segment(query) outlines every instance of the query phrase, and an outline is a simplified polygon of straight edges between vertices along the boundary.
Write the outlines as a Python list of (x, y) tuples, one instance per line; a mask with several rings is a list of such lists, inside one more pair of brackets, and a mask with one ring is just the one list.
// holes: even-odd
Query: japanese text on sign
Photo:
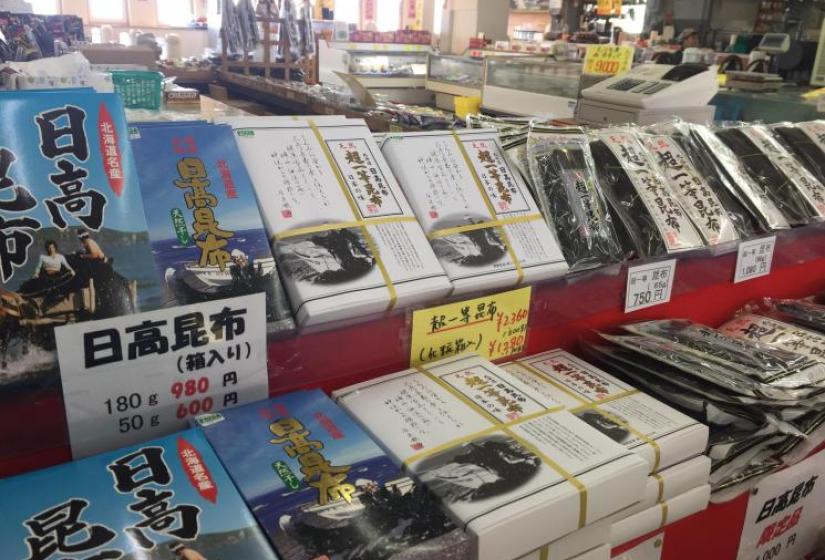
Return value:
[(738, 283), (743, 281), (768, 275), (770, 274), (776, 238), (775, 235), (771, 237), (742, 242), (739, 246), (734, 279), (734, 283)]
[[(162, 447), (146, 446), (119, 458), (108, 465), (114, 487), (120, 494), (131, 495), (134, 499), (128, 507), (128, 515), (136, 518), (136, 522), (124, 530), (137, 551), (153, 551), (161, 543), (170, 539), (194, 540), (199, 537), (201, 508), (196, 505), (181, 503), (170, 486), (173, 478)], [(75, 497), (36, 514), (24, 522), (31, 536), (26, 539), (30, 560), (46, 560), (58, 555), (94, 554), (82, 558), (102, 560), (123, 558), (124, 552), (111, 545), (119, 536), (107, 526), (84, 520), (91, 503), (88, 499)], [(199, 452), (181, 437), (178, 441), (179, 457), (193, 485), (201, 496), (214, 504), (217, 494), (214, 481)]]
[(670, 300), (675, 273), (676, 259), (637, 266), (628, 269), (625, 306), (626, 313), (668, 302)]
[(489, 359), (496, 359), (520, 353), (525, 348), (531, 289), (526, 287), (520, 289), (417, 311), (413, 312), (412, 336), (410, 363), (415, 365), (467, 353), (474, 353)]
[(815, 550), (821, 529), (822, 516), (825, 511), (825, 485), (821, 481), (825, 460), (825, 454), (819, 453), (796, 465), (767, 477), (751, 492), (738, 553), (738, 560), (788, 560), (804, 557)]
[(265, 293), (61, 327), (56, 330), (57, 347), (73, 456), (80, 457), (171, 433), (186, 427), (189, 417), (268, 397), (268, 383), (266, 365)]
[(584, 73), (590, 74), (613, 75), (626, 72), (630, 70), (632, 65), (634, 54), (634, 47), (625, 45), (621, 46), (611, 45), (588, 45), (585, 55), (584, 68)]

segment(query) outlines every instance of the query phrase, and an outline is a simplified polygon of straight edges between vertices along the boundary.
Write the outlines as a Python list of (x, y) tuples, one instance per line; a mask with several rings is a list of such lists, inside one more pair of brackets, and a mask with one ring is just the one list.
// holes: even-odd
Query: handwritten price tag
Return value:
[(673, 283), (675, 275), (676, 259), (636, 266), (628, 269), (626, 292), (625, 311), (627, 313), (665, 303), (670, 301)]
[(738, 253), (734, 281), (736, 283), (764, 276), (770, 274), (776, 239), (775, 235), (770, 237), (757, 239), (740, 243)]
[(531, 291), (530, 286), (520, 289), (416, 311), (413, 314), (410, 364), (415, 365), (467, 353), (474, 353), (489, 359), (496, 359), (520, 353), (525, 348)]
[(584, 65), (584, 73), (589, 74), (594, 74), (611, 75), (626, 72), (631, 68), (635, 51), (634, 47), (625, 45), (620, 46), (612, 45), (589, 45), (586, 51)]

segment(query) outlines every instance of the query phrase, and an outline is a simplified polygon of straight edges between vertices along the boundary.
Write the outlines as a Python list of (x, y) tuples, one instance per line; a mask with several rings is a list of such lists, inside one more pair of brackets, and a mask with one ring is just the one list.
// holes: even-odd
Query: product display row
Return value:
[[(225, 556), (251, 558), (443, 558), (448, 559), (609, 558), (609, 549), (705, 509), (714, 491), (752, 487), (756, 477), (805, 457), (795, 448), (804, 444), (808, 452), (821, 444), (825, 369), (825, 307), (805, 300), (770, 300), (748, 308), (718, 330), (687, 321), (663, 320), (627, 324), (620, 335), (598, 334), (599, 341), (581, 347), (616, 376), (564, 350), (552, 350), (498, 366), (472, 355), (429, 363), (341, 389), (331, 399), (319, 390), (299, 391), (193, 419), (191, 430), (44, 470), (0, 480), (3, 495), (22, 499), (3, 501), (0, 533), (11, 557), (85, 552), (99, 559), (144, 554), (154, 558)], [(800, 500), (814, 488), (800, 487)]]

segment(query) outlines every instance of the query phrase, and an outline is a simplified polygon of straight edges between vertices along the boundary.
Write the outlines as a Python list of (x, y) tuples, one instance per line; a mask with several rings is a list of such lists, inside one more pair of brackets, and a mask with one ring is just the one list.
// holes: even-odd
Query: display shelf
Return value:
[[(553, 281), (534, 286), (525, 354), (531, 354), (558, 347), (574, 350), (580, 337), (594, 329), (605, 328), (635, 319), (683, 317), (713, 325), (721, 324), (745, 303), (761, 297), (802, 297), (825, 289), (825, 226), (812, 226), (778, 233), (771, 275), (738, 284), (732, 283), (737, 252), (720, 255), (687, 255), (679, 258), (671, 302), (630, 314), (623, 313), (623, 295), (626, 278), (626, 269), (590, 272), (575, 278)], [(305, 388), (320, 387), (328, 391), (408, 367), (409, 359), (410, 313), (401, 312), (355, 324), (272, 339), (268, 343), (270, 393), (274, 395)], [(27, 387), (3, 391), (0, 403), (0, 478), (66, 461), (71, 459), (59, 378), (33, 391)], [(747, 504), (747, 494), (724, 503), (711, 505), (708, 510), (667, 526), (663, 560), (685, 560), (703, 555), (714, 558), (735, 558)], [(629, 543), (613, 550), (614, 554), (633, 546)]]

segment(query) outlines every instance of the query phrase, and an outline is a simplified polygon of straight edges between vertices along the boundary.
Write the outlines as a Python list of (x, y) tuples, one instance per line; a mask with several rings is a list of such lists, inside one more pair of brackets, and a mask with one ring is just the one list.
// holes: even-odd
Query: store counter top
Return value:
[(783, 86), (779, 91), (771, 92), (756, 92), (722, 89), (709, 103), (717, 107), (714, 120), (760, 121), (771, 123), (786, 121), (800, 122), (819, 118), (820, 114), (817, 110), (817, 101), (803, 98), (802, 95), (808, 92), (813, 88), (793, 86)]

